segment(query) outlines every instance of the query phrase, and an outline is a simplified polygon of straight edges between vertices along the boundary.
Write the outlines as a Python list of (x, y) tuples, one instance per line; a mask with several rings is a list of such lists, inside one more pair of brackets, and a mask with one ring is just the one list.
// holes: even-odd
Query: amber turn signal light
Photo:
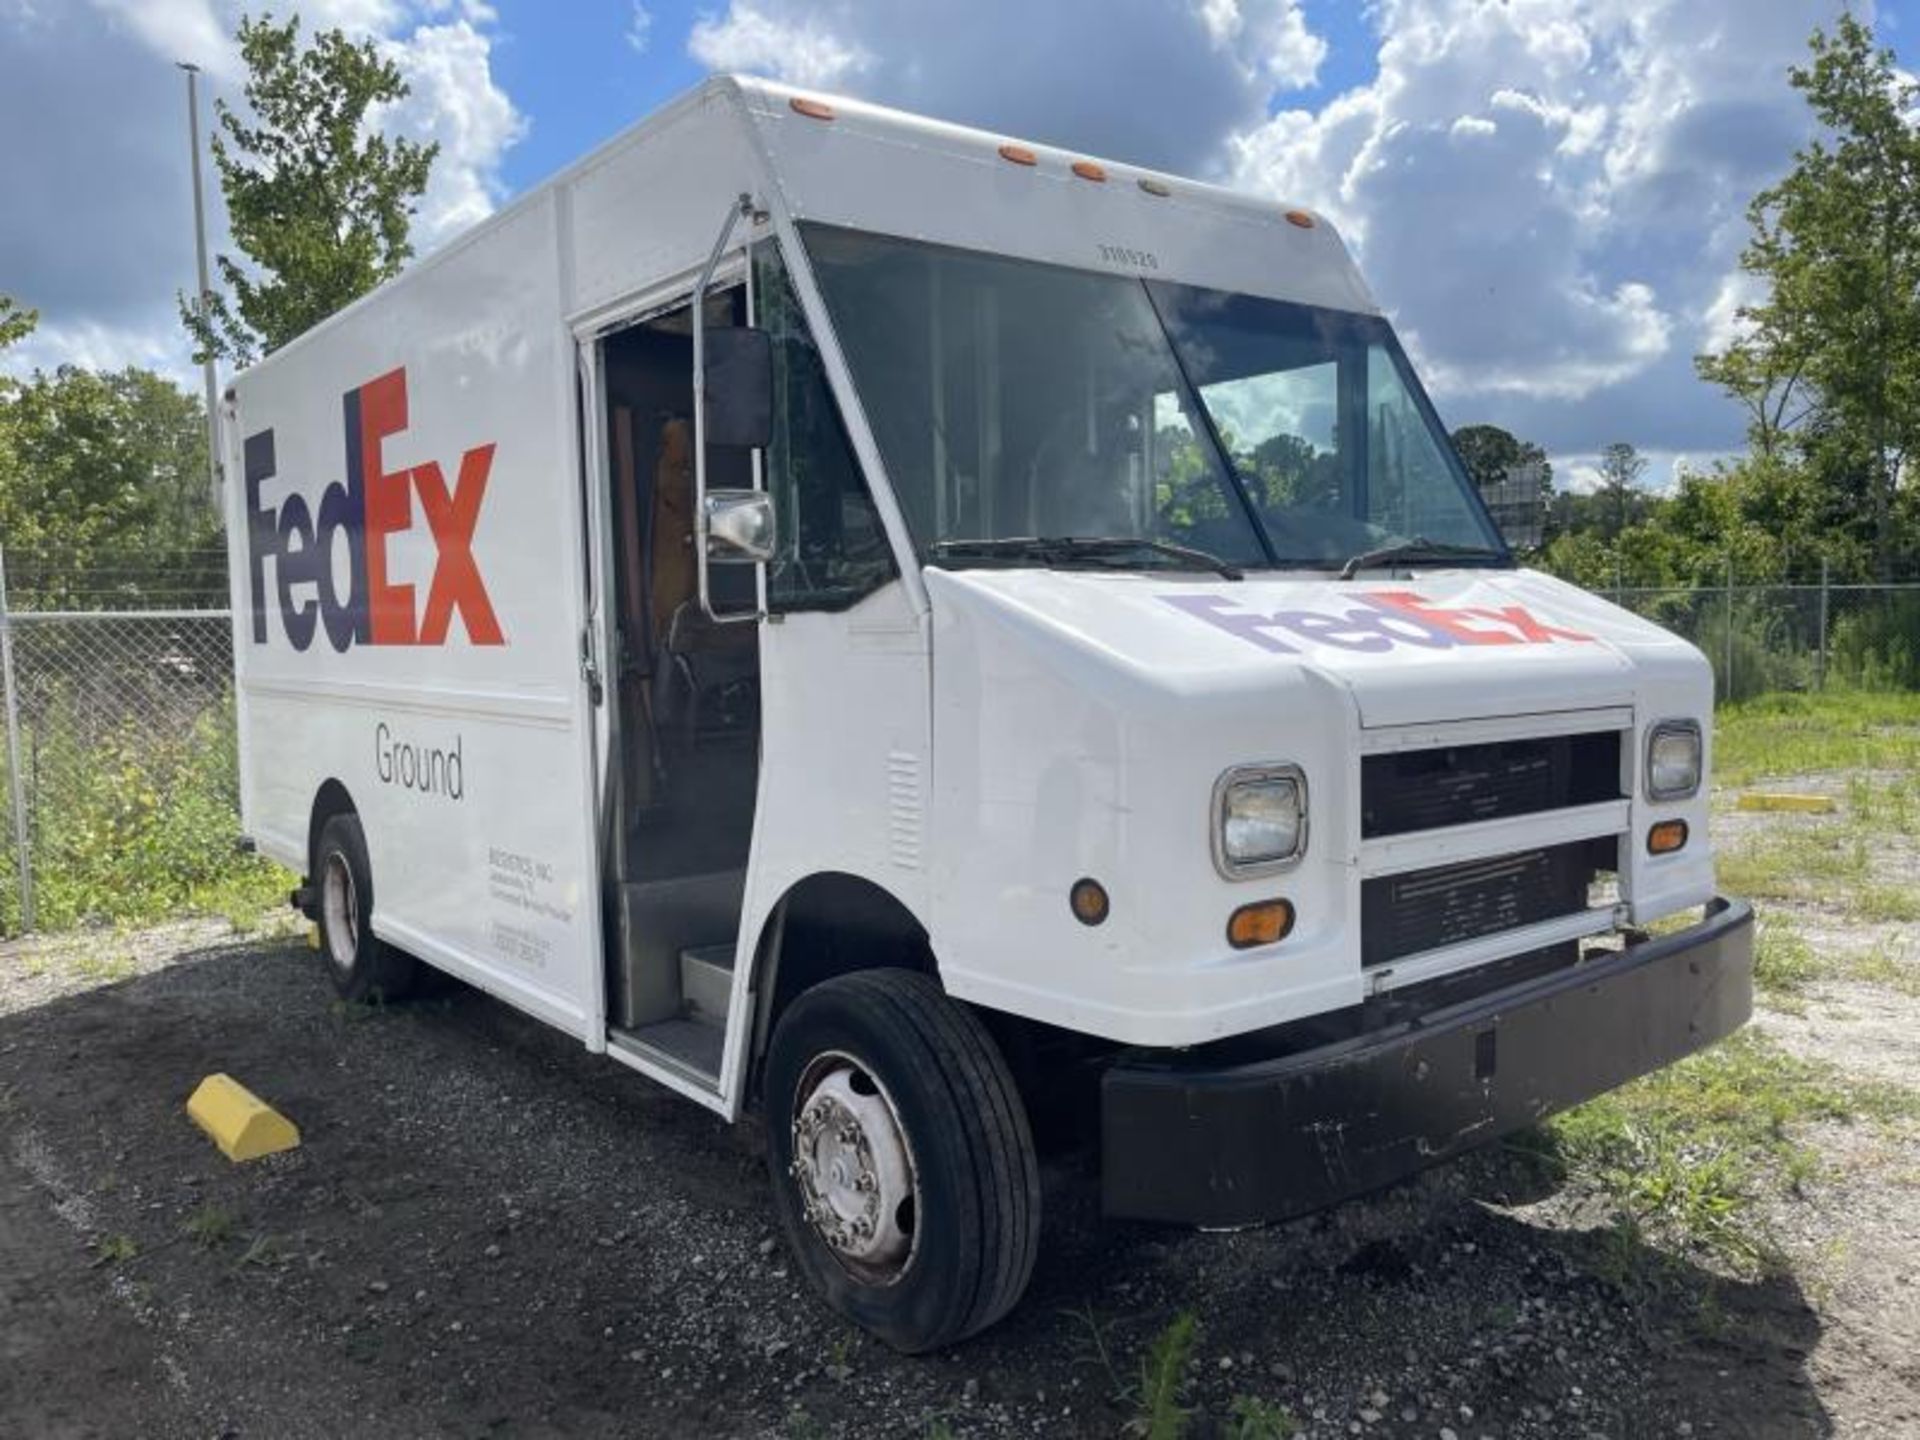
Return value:
[(999, 147), (998, 152), (1001, 158), (1013, 164), (1030, 167), (1037, 165), (1037, 156), (1033, 151), (1023, 146), (1012, 144), (1004, 144)]
[(1090, 878), (1082, 878), (1074, 883), (1070, 891), (1070, 906), (1075, 917), (1082, 923), (1089, 926), (1096, 926), (1104, 922), (1110, 912), (1110, 899), (1104, 887), (1097, 881)]
[(832, 107), (824, 102), (801, 96), (790, 97), (790, 108), (799, 115), (819, 120), (831, 120), (835, 118), (835, 112)]
[(1227, 929), (1227, 939), (1234, 948), (1243, 949), (1276, 943), (1286, 937), (1292, 930), (1296, 918), (1291, 902), (1281, 899), (1257, 902), (1240, 907), (1231, 915)]
[(1082, 179), (1094, 182), (1104, 182), (1107, 177), (1105, 170), (1099, 165), (1091, 161), (1081, 160), (1073, 163), (1070, 168), (1073, 174)]
[(1658, 855), (1671, 853), (1682, 849), (1689, 838), (1689, 828), (1684, 820), (1667, 820), (1655, 824), (1648, 832), (1647, 849), (1650, 854)]

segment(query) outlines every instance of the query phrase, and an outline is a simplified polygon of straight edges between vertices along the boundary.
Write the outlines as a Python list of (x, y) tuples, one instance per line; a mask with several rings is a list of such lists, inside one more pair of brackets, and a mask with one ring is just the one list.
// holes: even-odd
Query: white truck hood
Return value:
[(1036, 627), (1096, 664), (1101, 660), (1178, 691), (1242, 690), (1278, 667), (1298, 667), (1349, 691), (1363, 726), (1373, 727), (1630, 705), (1653, 672), (1704, 671), (1700, 653), (1674, 634), (1564, 582), (1534, 571), (1450, 570), (1409, 579), (1344, 581), (1319, 577), (1249, 575), (1244, 581), (1169, 575), (982, 569), (944, 572), (941, 581), (967, 591), (1008, 624)]

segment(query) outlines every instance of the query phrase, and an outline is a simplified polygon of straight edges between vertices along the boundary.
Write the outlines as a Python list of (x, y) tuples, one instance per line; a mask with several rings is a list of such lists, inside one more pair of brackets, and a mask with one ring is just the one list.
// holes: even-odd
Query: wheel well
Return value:
[(874, 882), (838, 871), (813, 875), (793, 886), (775, 907), (761, 934), (755, 957), (756, 994), (760, 995), (754, 1027), (755, 1074), (774, 1025), (787, 1005), (808, 988), (834, 976), (881, 967), (908, 969), (939, 978), (927, 932), (901, 901)]
[[(329, 778), (319, 787), (310, 814), (306, 852), (307, 873), (303, 878), (303, 888), (310, 890), (317, 882), (312, 873), (313, 861), (322, 829), (331, 818), (342, 813), (357, 814), (357, 809), (344, 785), (336, 779)], [(310, 919), (314, 919), (313, 905), (301, 907)]]

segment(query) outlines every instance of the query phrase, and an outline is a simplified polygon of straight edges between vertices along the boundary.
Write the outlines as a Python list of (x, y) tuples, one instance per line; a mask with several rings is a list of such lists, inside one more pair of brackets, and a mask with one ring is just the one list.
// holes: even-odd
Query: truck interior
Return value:
[[(757, 625), (718, 623), (709, 617), (698, 595), (695, 548), (691, 305), (684, 302), (606, 337), (601, 343), (614, 540), (609, 602), (616, 611), (618, 648), (607, 701), (614, 707), (616, 823), (609, 847), (609, 1014), (614, 1040), (709, 1087), (717, 1080), (758, 778), (760, 709)], [(709, 582), (713, 603), (722, 613), (752, 609), (756, 602), (752, 570), (715, 565)], [(714, 488), (754, 485), (751, 453), (710, 446), (707, 483)], [(746, 288), (736, 283), (706, 296), (703, 320), (708, 329), (746, 324)]]

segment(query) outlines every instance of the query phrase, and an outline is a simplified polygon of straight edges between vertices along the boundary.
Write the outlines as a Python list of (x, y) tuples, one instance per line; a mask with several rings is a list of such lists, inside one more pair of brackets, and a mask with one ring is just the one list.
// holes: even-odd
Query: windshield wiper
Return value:
[(1498, 552), (1481, 547), (1442, 542), (1417, 536), (1410, 539), (1356, 554), (1347, 560), (1339, 573), (1340, 580), (1352, 580), (1361, 569), (1399, 562), (1421, 560), (1473, 559), (1496, 560), (1501, 558)]
[(1076, 559), (1108, 559), (1143, 551), (1176, 560), (1188, 567), (1209, 570), (1235, 582), (1244, 578), (1242, 570), (1232, 563), (1197, 548), (1154, 539), (1138, 537), (1015, 537), (947, 539), (929, 545), (929, 553), (938, 558), (1034, 558), (1050, 565)]

